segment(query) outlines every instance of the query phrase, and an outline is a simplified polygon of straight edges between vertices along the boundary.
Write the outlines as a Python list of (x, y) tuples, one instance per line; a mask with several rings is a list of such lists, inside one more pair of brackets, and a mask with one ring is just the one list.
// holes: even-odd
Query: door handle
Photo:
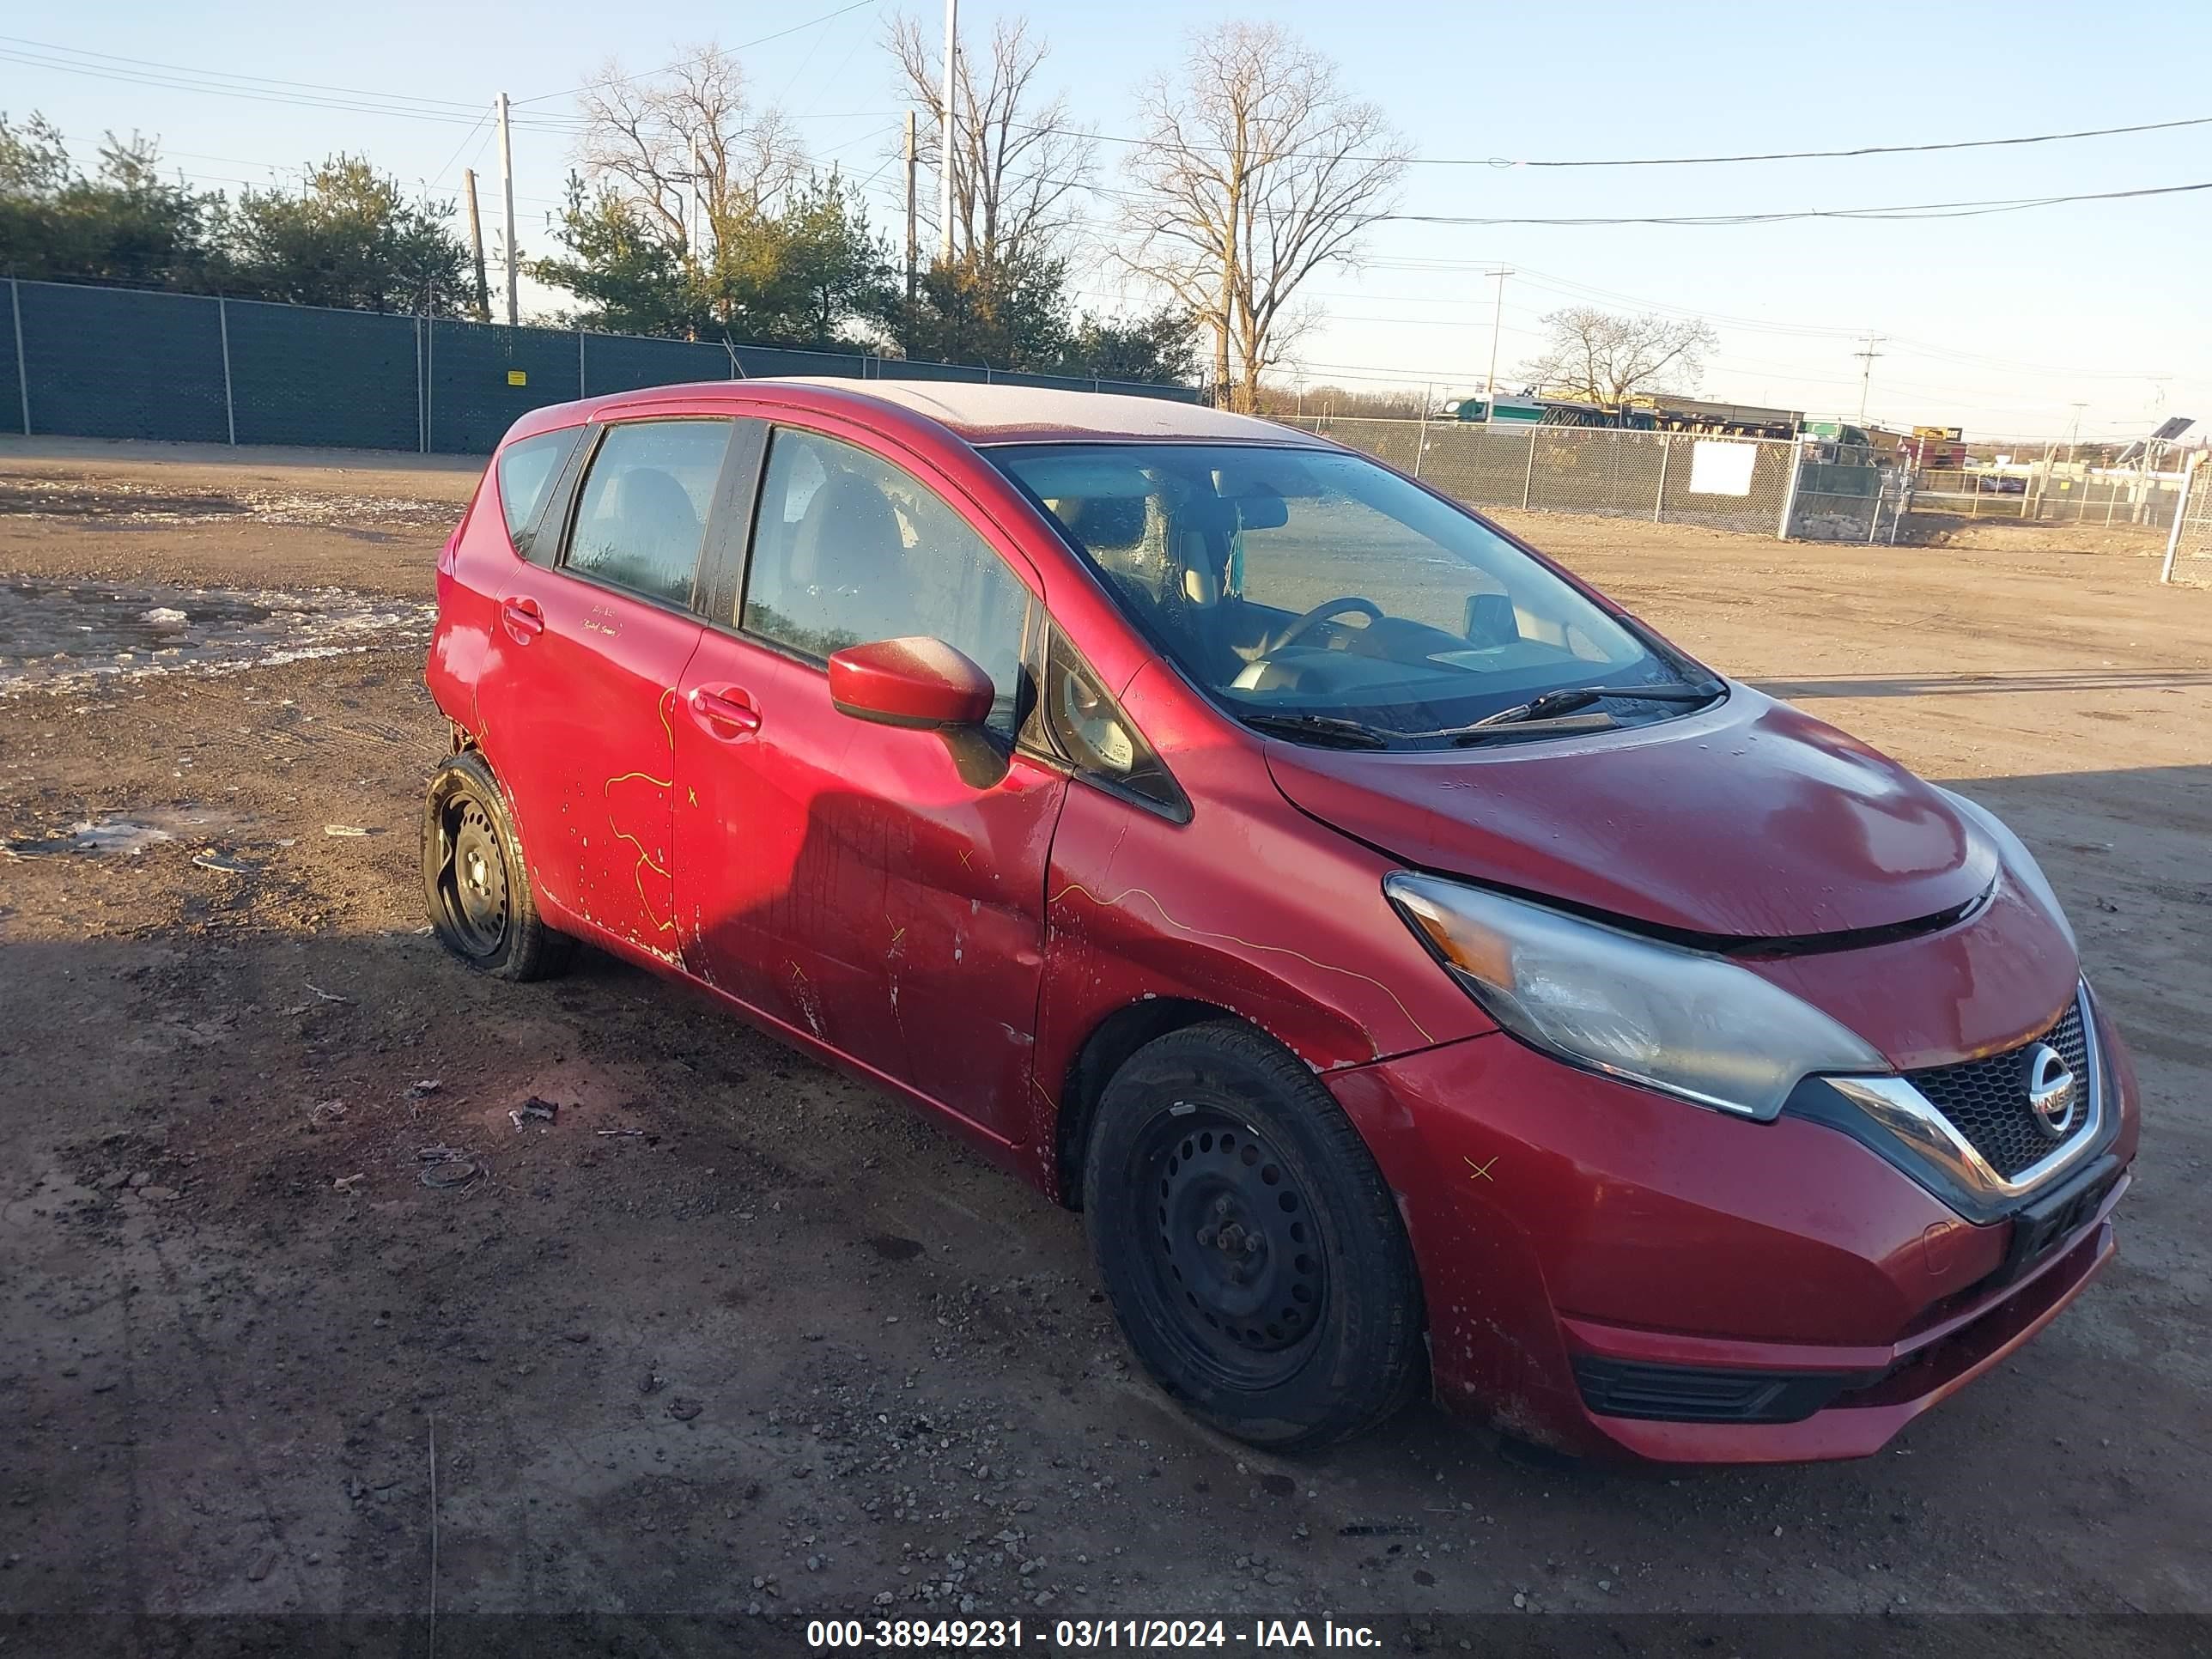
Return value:
[(539, 603), (527, 596), (507, 599), (501, 605), (501, 619), (506, 630), (519, 643), (526, 643), (543, 632), (545, 625)]
[(724, 740), (732, 740), (757, 732), (762, 725), (762, 716), (744, 691), (732, 688), (714, 690), (694, 688), (686, 701), (696, 724), (713, 736)]

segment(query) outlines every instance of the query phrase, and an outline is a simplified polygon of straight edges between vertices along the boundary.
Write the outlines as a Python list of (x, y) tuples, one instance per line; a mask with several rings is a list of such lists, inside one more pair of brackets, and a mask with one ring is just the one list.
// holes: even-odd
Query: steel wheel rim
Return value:
[(453, 933), (468, 954), (483, 958), (496, 954), (506, 940), (509, 919), (509, 899), (503, 852), (497, 830), (481, 802), (465, 798), (452, 815), (440, 885), (446, 915)]
[(1268, 1139), (1230, 1111), (1202, 1105), (1161, 1115), (1147, 1127), (1132, 1160), (1134, 1236), (1141, 1293), (1184, 1362), (1218, 1384), (1244, 1389), (1279, 1385), (1300, 1370), (1315, 1347), (1328, 1303), (1329, 1276), (1311, 1197)]

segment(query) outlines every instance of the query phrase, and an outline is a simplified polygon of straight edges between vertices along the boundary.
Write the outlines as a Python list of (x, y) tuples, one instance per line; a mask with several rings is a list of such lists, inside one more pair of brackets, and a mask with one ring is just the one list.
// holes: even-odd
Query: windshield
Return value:
[[(1595, 707), (1583, 723), (1636, 724), (1684, 712), (1686, 684), (1722, 690), (1701, 669), (1667, 655), (1474, 518), (1358, 455), (1295, 447), (1089, 443), (997, 447), (984, 453), (1036, 498), (1100, 572), (1135, 623), (1191, 678), (1244, 718), (1286, 735), (1352, 735), (1395, 745), (1448, 741), (1479, 721), (1548, 713), (1544, 694), (1598, 690), (1602, 696), (1553, 699), (1563, 707)], [(1634, 698), (1633, 687), (1668, 688), (1666, 702)], [(1563, 722), (1528, 721), (1529, 736)]]

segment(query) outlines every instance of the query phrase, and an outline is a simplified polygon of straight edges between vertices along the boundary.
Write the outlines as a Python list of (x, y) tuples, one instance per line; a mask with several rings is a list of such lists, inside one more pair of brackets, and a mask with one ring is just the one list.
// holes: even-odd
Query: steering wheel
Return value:
[(1358, 595), (1339, 598), (1314, 607), (1270, 639), (1261, 647), (1261, 655), (1273, 654), (1297, 642), (1322, 623), (1348, 612), (1357, 611), (1367, 617), (1370, 625), (1382, 619), (1385, 613), (1372, 602)]

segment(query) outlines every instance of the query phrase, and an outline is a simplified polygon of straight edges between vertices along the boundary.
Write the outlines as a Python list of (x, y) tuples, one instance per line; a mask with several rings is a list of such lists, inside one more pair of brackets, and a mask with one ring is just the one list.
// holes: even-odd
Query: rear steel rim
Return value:
[(505, 942), (509, 920), (509, 894), (502, 848), (497, 830), (481, 801), (465, 797), (450, 816), (446, 860), (439, 884), (447, 919), (455, 939), (470, 955), (482, 958), (495, 955)]
[(1202, 1105), (1163, 1115), (1146, 1127), (1131, 1163), (1139, 1287), (1158, 1325), (1186, 1365), (1217, 1385), (1246, 1390), (1279, 1386), (1301, 1370), (1316, 1346), (1330, 1285), (1316, 1214), (1305, 1188), (1267, 1138), (1231, 1112)]

